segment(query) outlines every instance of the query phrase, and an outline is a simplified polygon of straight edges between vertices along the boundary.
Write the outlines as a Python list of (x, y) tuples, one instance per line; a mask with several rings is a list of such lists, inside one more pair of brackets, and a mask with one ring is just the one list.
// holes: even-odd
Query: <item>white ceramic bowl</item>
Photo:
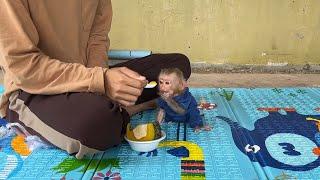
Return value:
[(135, 141), (127, 139), (127, 138), (125, 135), (124, 137), (126, 141), (128, 141), (129, 144), (133, 150), (140, 152), (149, 152), (155, 150), (158, 146), (160, 141), (161, 141), (166, 138), (166, 133), (163, 131), (161, 131), (162, 136), (158, 139), (150, 141)]

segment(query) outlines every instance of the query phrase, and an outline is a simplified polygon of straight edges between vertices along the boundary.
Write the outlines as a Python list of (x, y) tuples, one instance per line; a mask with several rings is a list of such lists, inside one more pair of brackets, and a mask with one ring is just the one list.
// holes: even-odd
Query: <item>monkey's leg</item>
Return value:
[(178, 122), (177, 131), (177, 141), (179, 141), (180, 127), (180, 122)]
[(184, 141), (186, 141), (186, 122), (184, 122)]

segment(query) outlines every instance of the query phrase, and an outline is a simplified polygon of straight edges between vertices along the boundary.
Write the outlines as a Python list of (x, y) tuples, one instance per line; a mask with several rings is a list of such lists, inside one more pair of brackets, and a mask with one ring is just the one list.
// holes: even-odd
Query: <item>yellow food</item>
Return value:
[(156, 81), (152, 81), (148, 84), (151, 86), (156, 86), (157, 84), (157, 82)]
[[(136, 141), (149, 141), (157, 139), (161, 137), (161, 128), (158, 122), (154, 122), (152, 123), (142, 124), (137, 126), (135, 129), (131, 129), (130, 126), (130, 122), (127, 126), (126, 136), (129, 140)], [(143, 137), (140, 137), (141, 135), (142, 134), (147, 134)], [(138, 132), (141, 131), (146, 131), (146, 133), (144, 132)], [(141, 138), (137, 138), (137, 136), (139, 137)], [(144, 127), (146, 128), (141, 128)]]
[(156, 81), (152, 81), (148, 83), (145, 87), (146, 88), (154, 88), (157, 84), (157, 82)]

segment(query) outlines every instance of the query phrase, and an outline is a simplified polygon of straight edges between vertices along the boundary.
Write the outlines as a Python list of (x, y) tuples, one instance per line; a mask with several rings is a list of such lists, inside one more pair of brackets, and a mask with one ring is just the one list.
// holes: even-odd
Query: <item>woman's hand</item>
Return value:
[(105, 83), (106, 95), (111, 99), (119, 103), (124, 106), (129, 106), (134, 105), (138, 98), (141, 94), (147, 82), (146, 78), (131, 70), (125, 67), (118, 67), (116, 68), (112, 68), (107, 71), (105, 75)]

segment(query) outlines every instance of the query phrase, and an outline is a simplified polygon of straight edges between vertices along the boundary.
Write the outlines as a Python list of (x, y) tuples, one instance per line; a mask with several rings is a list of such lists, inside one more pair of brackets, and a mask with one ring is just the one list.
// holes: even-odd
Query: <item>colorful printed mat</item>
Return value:
[[(133, 151), (127, 143), (97, 155), (82, 160), (78, 160), (57, 149), (39, 149), (30, 153), (27, 149), (23, 139), (18, 136), (12, 136), (0, 139), (0, 179), (126, 179), (130, 180), (177, 179), (312, 179), (320, 179), (320, 88), (223, 88), (194, 88), (190, 90), (198, 102), (202, 102), (200, 107), (204, 120), (213, 127), (213, 131), (196, 134), (188, 126), (186, 134), (186, 141), (183, 141), (184, 130), (180, 130), (180, 141), (177, 141), (177, 124), (163, 124), (163, 130), (167, 133), (167, 137), (156, 150), (146, 153), (140, 153)], [(147, 111), (133, 117), (132, 122), (136, 123), (154, 121), (156, 111)]]

